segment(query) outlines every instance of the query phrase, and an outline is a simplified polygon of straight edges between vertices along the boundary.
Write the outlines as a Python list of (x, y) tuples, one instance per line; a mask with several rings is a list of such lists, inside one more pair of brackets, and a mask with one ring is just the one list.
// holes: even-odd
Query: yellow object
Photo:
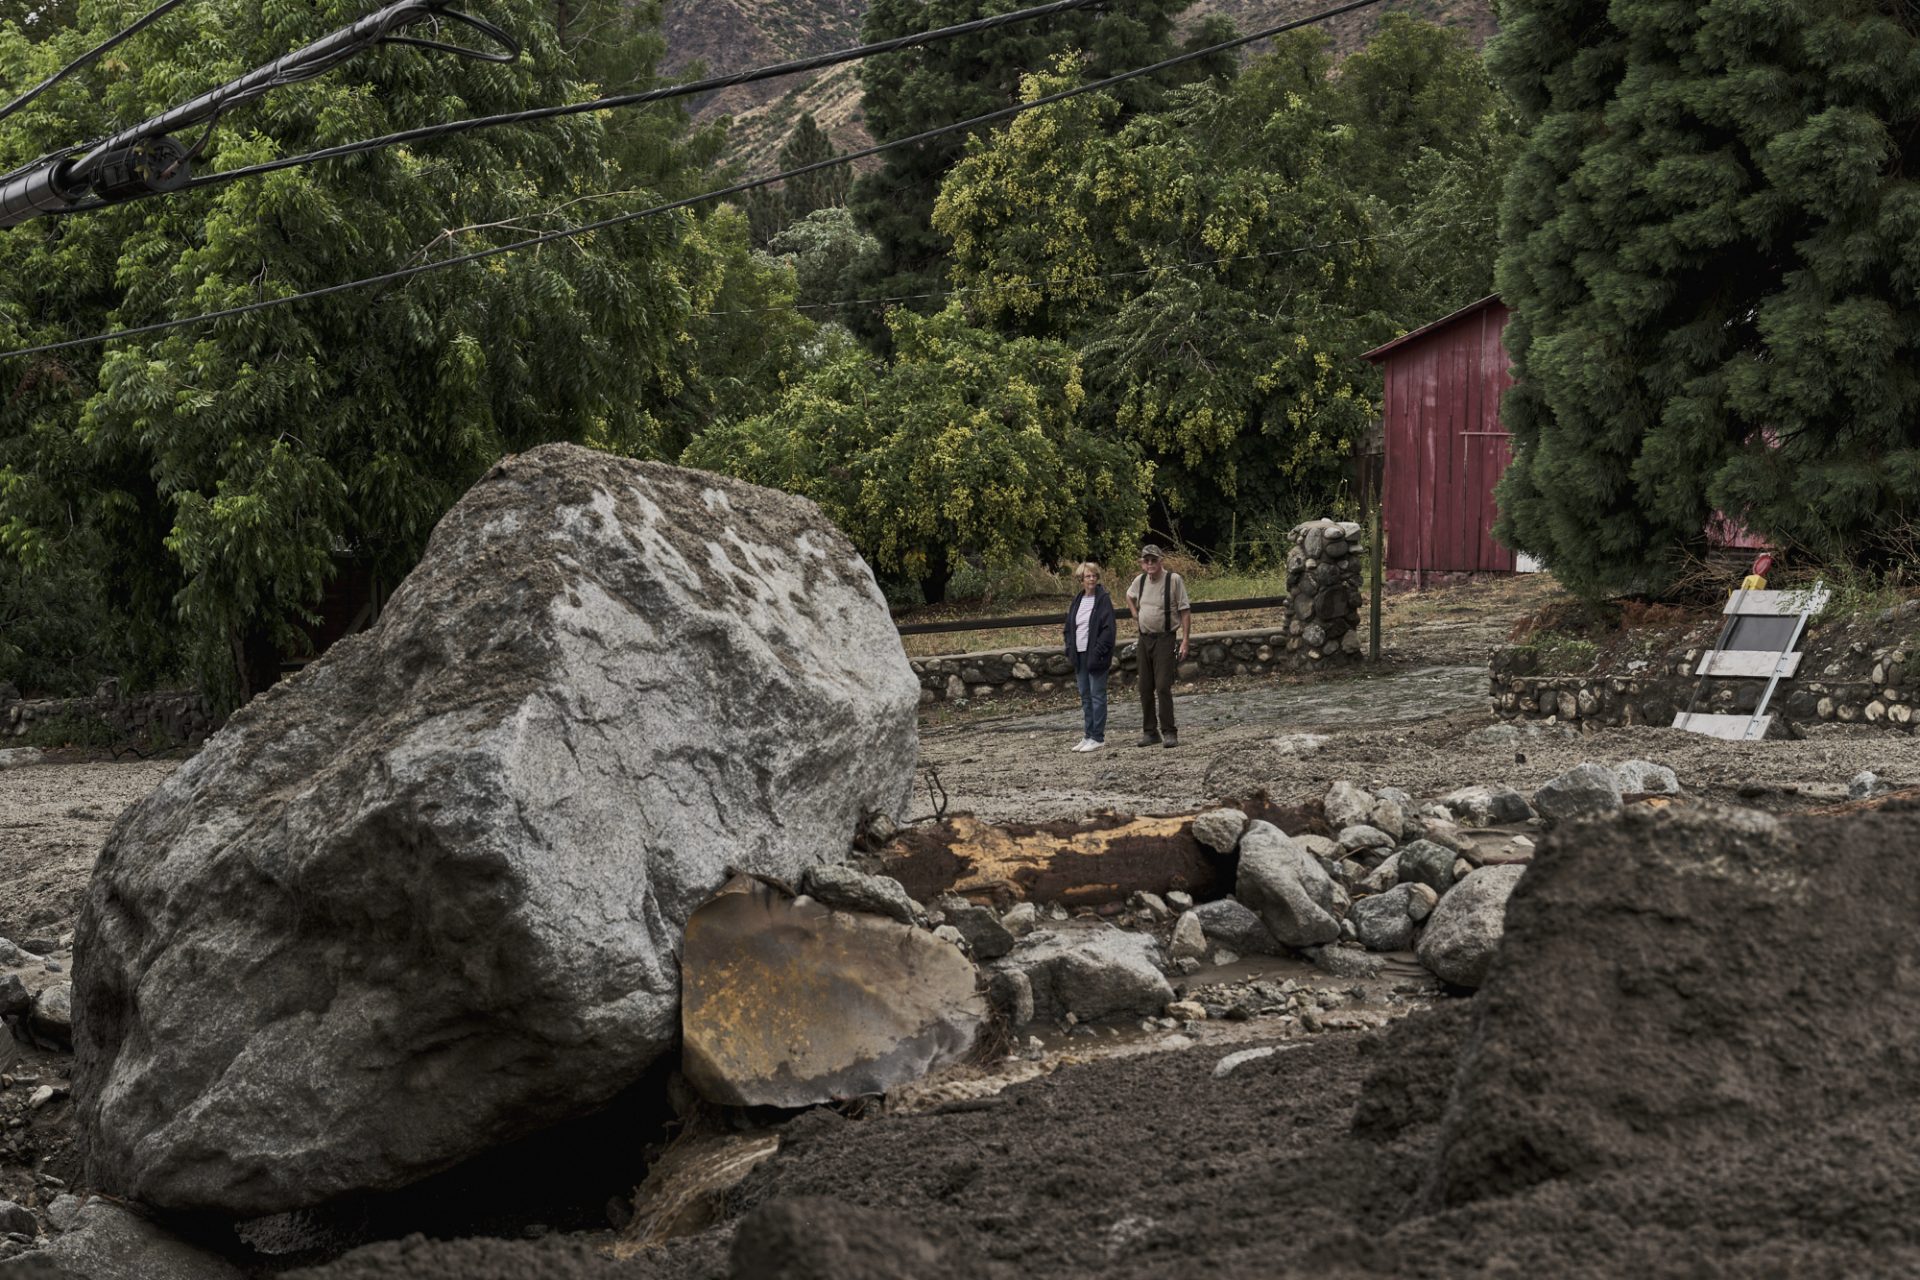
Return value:
[(1743, 579), (1740, 590), (1764, 590), (1767, 586), (1767, 580), (1764, 576), (1757, 574), (1750, 574)]

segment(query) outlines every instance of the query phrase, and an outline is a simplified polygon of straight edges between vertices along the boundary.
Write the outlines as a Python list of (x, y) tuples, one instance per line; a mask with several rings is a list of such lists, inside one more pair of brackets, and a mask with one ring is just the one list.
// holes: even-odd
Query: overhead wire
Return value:
[[(921, 301), (931, 301), (1005, 290), (1042, 289), (1054, 282), (1030, 278), (979, 285), (959, 286), (915, 294), (843, 299), (829, 302), (784, 304), (764, 307), (709, 311), (689, 313), (695, 318), (715, 318), (785, 311), (833, 310), (859, 306), (893, 305)], [(1301, 254), (1318, 250), (1349, 247), (1377, 241), (1408, 238), (1416, 233), (1408, 231), (1391, 231), (1246, 254), (1178, 261), (1076, 277), (1075, 282), (1111, 280)], [(1449, 224), (1426, 231), (1452, 230), (1458, 224)], [(1484, 226), (1492, 220), (1483, 218), (1469, 225)]]
[(743, 180), (724, 187), (588, 223), (316, 289), (117, 330), (0, 352), (0, 360), (47, 353), (166, 331), (338, 295), (350, 291), (407, 280), (420, 275), (480, 261), (603, 230), (764, 187), (788, 179), (992, 124), (1054, 103), (1181, 66), (1382, 2), (1378, 0), (1350, 0), (1343, 4), (1134, 69), (921, 132), (768, 175)]
[[(777, 64), (639, 92), (607, 96), (577, 103), (535, 108), (428, 125), (195, 177), (170, 194), (209, 187), (285, 169), (485, 128), (527, 123), (573, 115), (641, 106), (812, 71), (1106, 3), (1112, 0), (1054, 0), (1040, 5)], [(63, 216), (104, 207), (107, 202), (88, 202), (63, 211)]]
[(30, 89), (20, 94), (0, 108), (0, 122), (17, 112), (70, 75), (86, 66), (124, 41), (147, 28), (170, 12), (184, 4), (188, 0), (163, 0), (165, 1), (135, 21), (85, 52)]

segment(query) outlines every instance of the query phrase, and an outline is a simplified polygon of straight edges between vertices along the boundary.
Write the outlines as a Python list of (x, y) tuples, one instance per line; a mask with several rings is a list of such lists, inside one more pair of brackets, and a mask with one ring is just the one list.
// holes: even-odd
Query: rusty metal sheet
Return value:
[(1008, 904), (1018, 900), (1091, 906), (1121, 902), (1138, 890), (1162, 894), (1175, 888), (1206, 897), (1219, 886), (1223, 864), (1191, 835), (1191, 816), (1144, 817), (1104, 816), (1085, 823), (1062, 822), (992, 825), (962, 814), (927, 829), (911, 829), (881, 850), (881, 872), (900, 881), (917, 901), (929, 901), (946, 891)]
[(988, 1014), (974, 967), (958, 949), (922, 930), (884, 917), (830, 909), (807, 897), (794, 898), (757, 880), (738, 876), (687, 921), (682, 958), (683, 1069), (690, 1083), (710, 1100), (724, 1104), (794, 1107), (881, 1092), (957, 1060), (970, 1049)]

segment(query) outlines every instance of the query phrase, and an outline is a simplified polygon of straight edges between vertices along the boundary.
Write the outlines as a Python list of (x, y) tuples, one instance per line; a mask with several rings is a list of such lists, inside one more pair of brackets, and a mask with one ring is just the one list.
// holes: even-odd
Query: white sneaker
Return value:
[(1084, 738), (1070, 750), (1077, 752), (1083, 752), (1092, 748), (1093, 744), (1091, 739)]
[(1088, 751), (1093, 751), (1105, 748), (1106, 744), (1105, 740), (1089, 740), (1084, 749)]

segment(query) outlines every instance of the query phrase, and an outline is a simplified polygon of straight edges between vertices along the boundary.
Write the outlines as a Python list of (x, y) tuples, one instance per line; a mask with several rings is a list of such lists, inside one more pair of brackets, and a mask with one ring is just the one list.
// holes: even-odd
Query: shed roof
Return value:
[(1484, 297), (1366, 353), (1363, 358), (1376, 362), (1400, 348), (1500, 301), (1500, 297), (1496, 294)]

